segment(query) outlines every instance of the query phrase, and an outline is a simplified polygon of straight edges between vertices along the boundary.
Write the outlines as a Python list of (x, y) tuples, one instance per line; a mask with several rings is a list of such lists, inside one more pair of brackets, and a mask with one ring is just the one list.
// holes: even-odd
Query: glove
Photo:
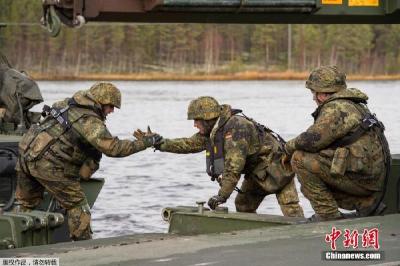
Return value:
[(218, 195), (216, 195), (212, 197), (208, 200), (208, 206), (213, 210), (219, 205), (225, 203), (226, 201), (227, 200), (223, 197)]
[(156, 145), (160, 145), (162, 143), (163, 137), (161, 135), (154, 133), (150, 136), (144, 136), (142, 139), (143, 142), (146, 147), (154, 147)]
[(151, 130), (149, 126), (147, 128), (147, 132), (143, 132), (142, 130), (138, 129), (134, 131), (133, 135), (137, 140), (141, 140), (146, 136), (150, 136), (154, 134)]
[(136, 130), (133, 134), (134, 137), (138, 140), (143, 141), (144, 144), (146, 148), (158, 145), (157, 146), (161, 145), (163, 141), (163, 137), (161, 135), (152, 132), (149, 126), (147, 128), (147, 132), (144, 132), (139, 129)]
[(139, 129), (138, 129), (134, 131), (133, 136), (138, 140), (142, 140), (143, 138), (143, 137), (147, 134)]

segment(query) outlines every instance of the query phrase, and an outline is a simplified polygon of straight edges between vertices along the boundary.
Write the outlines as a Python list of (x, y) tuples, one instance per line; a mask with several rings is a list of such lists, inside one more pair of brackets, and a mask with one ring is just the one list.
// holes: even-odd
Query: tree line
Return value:
[(254, 25), (220, 24), (111, 24), (90, 23), (79, 29), (63, 28), (58, 38), (52, 38), (37, 24), (42, 13), (40, 1), (22, 0), (2, 0), (0, 4), (0, 22), (12, 22), (9, 26), (0, 30), (0, 49), (16, 67), (39, 73), (79, 75), (81, 73), (134, 73), (153, 72), (206, 73), (233, 73), (250, 70), (261, 71), (295, 71), (304, 72), (322, 64), (336, 64), (352, 74), (398, 74), (400, 67), (400, 25)]

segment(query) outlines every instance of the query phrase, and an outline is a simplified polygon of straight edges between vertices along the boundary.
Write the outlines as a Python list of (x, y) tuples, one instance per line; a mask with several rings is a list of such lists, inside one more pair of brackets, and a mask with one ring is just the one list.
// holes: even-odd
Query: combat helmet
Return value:
[(206, 120), (210, 120), (216, 118), (220, 115), (220, 110), (221, 108), (217, 100), (212, 97), (208, 96), (203, 96), (198, 98), (191, 101), (188, 107), (188, 113), (187, 111), (188, 119), (189, 120), (199, 120), (197, 119)]
[(89, 94), (93, 97), (94, 100), (100, 104), (105, 105), (109, 104), (119, 108), (121, 107), (121, 92), (116, 86), (111, 83), (107, 82), (98, 82), (93, 85), (89, 90)]
[(340, 72), (336, 66), (321, 66), (311, 71), (310, 75), (306, 83), (306, 88), (310, 89), (316, 92), (330, 93), (334, 93), (347, 88), (346, 81), (346, 75), (342, 72)]

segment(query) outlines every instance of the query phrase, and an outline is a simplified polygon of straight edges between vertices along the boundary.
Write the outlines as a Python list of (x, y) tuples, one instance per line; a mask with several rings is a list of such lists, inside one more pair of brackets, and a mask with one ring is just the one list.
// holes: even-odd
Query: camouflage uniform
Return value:
[(357, 210), (360, 215), (368, 215), (381, 199), (386, 173), (386, 164), (390, 161), (388, 147), (385, 153), (384, 148), (386, 141), (381, 129), (374, 127), (366, 131), (361, 131), (362, 135), (346, 143), (343, 142), (347, 135), (348, 141), (351, 135), (358, 130), (363, 118), (370, 113), (366, 105), (367, 95), (356, 89), (347, 89), (344, 74), (339, 72), (336, 67), (320, 67), (312, 72), (306, 86), (313, 91), (319, 92), (334, 93), (321, 104), (313, 114), (315, 120), (313, 125), (297, 137), (287, 142), (285, 147), (289, 154), (293, 154), (291, 161), (292, 166), (301, 184), (301, 191), (310, 200), (311, 204), (317, 215), (323, 219), (333, 219), (341, 217), (338, 207), (349, 210)]
[[(162, 151), (176, 153), (196, 153), (206, 150), (207, 162), (214, 157), (215, 165), (211, 168), (217, 168), (218, 160), (220, 160), (220, 173), (215, 174), (221, 176), (219, 182), (221, 187), (218, 192), (218, 196), (228, 199), (239, 181), (241, 174), (246, 174), (241, 189), (242, 193), (238, 193), (235, 202), (237, 211), (246, 212), (255, 212), (266, 195), (275, 193), (284, 216), (303, 216), (293, 179), (294, 175), (288, 162), (281, 162), (284, 152), (278, 140), (269, 132), (260, 133), (255, 122), (243, 116), (237, 115), (237, 110), (232, 109), (227, 105), (223, 105), (217, 113), (208, 112), (213, 117), (219, 116), (208, 138), (198, 133), (189, 138), (165, 139), (163, 144), (158, 148)], [(211, 172), (208, 164), (207, 173), (217, 179)], [(190, 120), (192, 118), (190, 105), (188, 115)], [(217, 159), (219, 153), (220, 159)]]
[(118, 89), (110, 83), (97, 83), (90, 90), (76, 92), (72, 98), (54, 104), (52, 110), (60, 110), (69, 106), (69, 108), (63, 113), (70, 126), (64, 126), (50, 114), (38, 125), (34, 125), (24, 136), (19, 146), (20, 156), (16, 167), (18, 178), (16, 196), (17, 200), (27, 209), (32, 209), (40, 204), (45, 189), (67, 210), (69, 227), (71, 239), (76, 240), (91, 239), (90, 212), (86, 197), (80, 185), (80, 178), (88, 179), (98, 168), (102, 153), (111, 157), (124, 157), (143, 150), (150, 146), (143, 141), (120, 140), (109, 132), (105, 124), (105, 117), (101, 107), (106, 104), (120, 108), (121, 95)]
[[(35, 81), (29, 78), (25, 73), (18, 71), (12, 67), (5, 56), (0, 53), (0, 132), (2, 133), (11, 134), (22, 133), (26, 132), (26, 128), (29, 128), (31, 124), (39, 122), (40, 117), (40, 113), (28, 111), (35, 105), (41, 103), (43, 99), (38, 86)], [(21, 122), (21, 111), (23, 120)], [(18, 124), (21, 128), (17, 128)], [(16, 128), (19, 131), (15, 132)]]

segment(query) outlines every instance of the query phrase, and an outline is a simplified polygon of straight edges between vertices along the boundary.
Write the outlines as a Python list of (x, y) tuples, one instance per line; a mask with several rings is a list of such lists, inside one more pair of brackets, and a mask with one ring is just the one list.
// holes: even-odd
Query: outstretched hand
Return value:
[(142, 141), (145, 145), (147, 147), (152, 147), (157, 146), (161, 144), (163, 140), (163, 137), (160, 135), (156, 133), (151, 131), (150, 127), (148, 125), (147, 130), (147, 132), (143, 132), (142, 130), (138, 129), (134, 131), (133, 135), (137, 140)]

